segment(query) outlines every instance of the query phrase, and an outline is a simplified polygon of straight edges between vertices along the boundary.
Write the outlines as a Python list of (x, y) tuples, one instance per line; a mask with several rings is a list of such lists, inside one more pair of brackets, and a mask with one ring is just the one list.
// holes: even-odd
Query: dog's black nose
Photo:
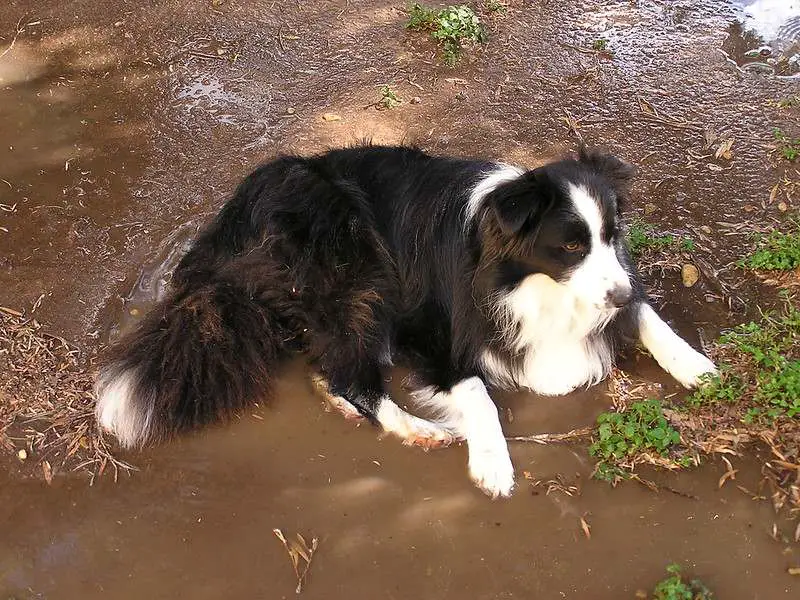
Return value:
[(608, 302), (615, 307), (620, 308), (628, 304), (631, 300), (633, 295), (632, 288), (628, 286), (617, 286), (608, 292), (607, 297)]

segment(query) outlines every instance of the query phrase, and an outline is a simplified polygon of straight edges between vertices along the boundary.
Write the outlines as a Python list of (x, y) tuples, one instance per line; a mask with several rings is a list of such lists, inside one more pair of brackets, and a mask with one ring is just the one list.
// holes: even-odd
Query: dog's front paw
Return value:
[(507, 448), (504, 446), (496, 448), (481, 448), (469, 451), (469, 469), (470, 477), (477, 486), (489, 496), (494, 499), (499, 496), (509, 497), (512, 493), (515, 484), (514, 477), (514, 471)]
[(671, 366), (670, 372), (675, 379), (685, 387), (689, 389), (693, 389), (701, 385), (705, 377), (718, 374), (718, 370), (712, 361), (702, 354), (693, 350), (690, 352), (685, 352), (676, 357), (675, 361)]

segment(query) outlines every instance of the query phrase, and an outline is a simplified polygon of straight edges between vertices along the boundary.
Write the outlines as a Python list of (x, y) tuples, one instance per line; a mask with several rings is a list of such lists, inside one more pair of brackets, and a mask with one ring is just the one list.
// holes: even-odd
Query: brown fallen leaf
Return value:
[(727, 160), (731, 160), (733, 156), (732, 153), (732, 146), (734, 142), (733, 138), (728, 138), (721, 143), (717, 149), (715, 153), (715, 159), (723, 158)]
[(778, 193), (780, 189), (780, 182), (774, 185), (771, 189), (769, 199), (769, 203), (772, 204), (777, 197)]
[[(310, 547), (301, 534), (295, 534), (295, 539), (287, 539), (280, 529), (275, 528), (273, 531), (274, 535), (281, 541), (288, 554), (294, 570), (297, 581), (296, 593), (300, 594), (314, 554), (318, 546), (318, 538), (314, 537)], [(305, 563), (303, 567), (299, 566), (301, 557)]]
[(586, 538), (590, 540), (591, 538), (591, 527), (585, 519), (585, 518), (581, 516), (580, 519), (580, 524), (584, 534)]
[(53, 475), (51, 466), (48, 460), (44, 460), (42, 463), (42, 467), (44, 478), (48, 485), (52, 484)]
[(718, 488), (720, 488), (725, 484), (728, 479), (735, 480), (736, 473), (738, 473), (738, 470), (733, 468), (731, 463), (726, 457), (722, 456), (721, 458), (725, 463), (727, 467), (727, 471), (719, 478)]

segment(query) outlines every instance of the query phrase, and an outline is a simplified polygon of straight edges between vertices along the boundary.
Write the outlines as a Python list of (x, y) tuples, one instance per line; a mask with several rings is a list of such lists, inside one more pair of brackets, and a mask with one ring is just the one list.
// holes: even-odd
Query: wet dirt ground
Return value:
[[(749, 233), (775, 227), (793, 207), (791, 198), (769, 194), (784, 173), (770, 157), (773, 126), (798, 137), (797, 114), (774, 106), (775, 100), (800, 93), (792, 75), (792, 24), (800, 15), (796, 2), (576, 1), (509, 2), (507, 14), (487, 14), (490, 39), (454, 69), (443, 68), (429, 40), (404, 28), (404, 3), (346, 0), (312, 2), (13, 0), (0, 8), (0, 305), (29, 310), (54, 333), (78, 345), (87, 357), (144, 313), (169, 279), (169, 270), (197, 228), (217, 210), (237, 181), (259, 162), (286, 151), (308, 152), (370, 138), (378, 142), (412, 142), (434, 152), (495, 157), (531, 167), (576, 148), (577, 137), (612, 149), (639, 168), (633, 208), (662, 230), (693, 237), (702, 281), (686, 290), (672, 268), (647, 273), (658, 306), (695, 345), (754, 312), (771, 297), (754, 279), (731, 264), (749, 248)], [(510, 501), (490, 502), (466, 478), (464, 447), (424, 454), (323, 411), (299, 365), (291, 365), (272, 401), (229, 427), (214, 428), (126, 458), (141, 470), (116, 482), (59, 472), (50, 486), (11, 460), (0, 471), (0, 593), (16, 598), (288, 598), (296, 595), (292, 567), (272, 528), (321, 539), (303, 595), (309, 598), (631, 598), (660, 579), (668, 562), (680, 562), (724, 598), (797, 598), (800, 583), (785, 570), (798, 562), (798, 547), (771, 539), (773, 523), (786, 527), (767, 504), (754, 502), (730, 483), (717, 489), (724, 466), (712, 462), (691, 473), (646, 475), (680, 493), (654, 493), (634, 482), (614, 489), (588, 478), (593, 467), (584, 447), (512, 445), (520, 489)], [(520, 394), (498, 397), (514, 419), (505, 425), (508, 435), (567, 430), (587, 425), (611, 402), (601, 386), (566, 398), (546, 399)], [(626, 365), (636, 378), (663, 383), (664, 394), (679, 392), (647, 359), (641, 356)], [(561, 478), (581, 491), (573, 496), (530, 485), (523, 471), (538, 479)], [(740, 459), (736, 483), (754, 490), (760, 477), (755, 461)], [(405, 102), (391, 111), (374, 108), (382, 84), (390, 84)], [(772, 71), (750, 67), (752, 44), (769, 45)], [(598, 38), (608, 39), (610, 60), (588, 50)], [(720, 143), (733, 138), (731, 159), (713, 155)], [(582, 531), (581, 517), (592, 527), (590, 540)]]

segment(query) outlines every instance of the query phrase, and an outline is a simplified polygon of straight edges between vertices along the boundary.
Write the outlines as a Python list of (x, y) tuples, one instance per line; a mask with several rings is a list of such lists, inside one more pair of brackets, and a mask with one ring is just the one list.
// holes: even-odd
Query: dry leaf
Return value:
[(727, 471), (721, 476), (718, 483), (718, 488), (720, 488), (725, 484), (728, 479), (735, 480), (735, 476), (738, 470), (735, 469)]
[(52, 484), (53, 475), (52, 470), (50, 463), (45, 459), (42, 463), (42, 467), (43, 473), (45, 480), (48, 484)]
[(721, 143), (717, 149), (715, 153), (715, 159), (723, 158), (727, 160), (731, 160), (733, 155), (731, 149), (734, 142), (733, 138), (728, 138)]
[(800, 567), (789, 567), (787, 570), (788, 574), (791, 575), (796, 576), (800, 575)]
[(343, 119), (340, 115), (333, 113), (325, 113), (322, 115), (322, 119), (327, 122), (340, 121)]
[(583, 532), (587, 539), (591, 539), (591, 528), (589, 524), (587, 522), (584, 517), (580, 517), (580, 522)]
[[(318, 538), (312, 538), (312, 543), (310, 548), (306, 541), (300, 533), (295, 534), (296, 540), (287, 540), (283, 533), (280, 529), (274, 528), (273, 532), (277, 538), (281, 541), (288, 554), (294, 570), (297, 581), (296, 594), (301, 593), (303, 585), (311, 563), (314, 553), (318, 546)], [(301, 570), (300, 563), (301, 557), (305, 562), (304, 566)]]
[(774, 185), (771, 189), (769, 199), (769, 203), (773, 203), (776, 198), (780, 188), (780, 182)]

